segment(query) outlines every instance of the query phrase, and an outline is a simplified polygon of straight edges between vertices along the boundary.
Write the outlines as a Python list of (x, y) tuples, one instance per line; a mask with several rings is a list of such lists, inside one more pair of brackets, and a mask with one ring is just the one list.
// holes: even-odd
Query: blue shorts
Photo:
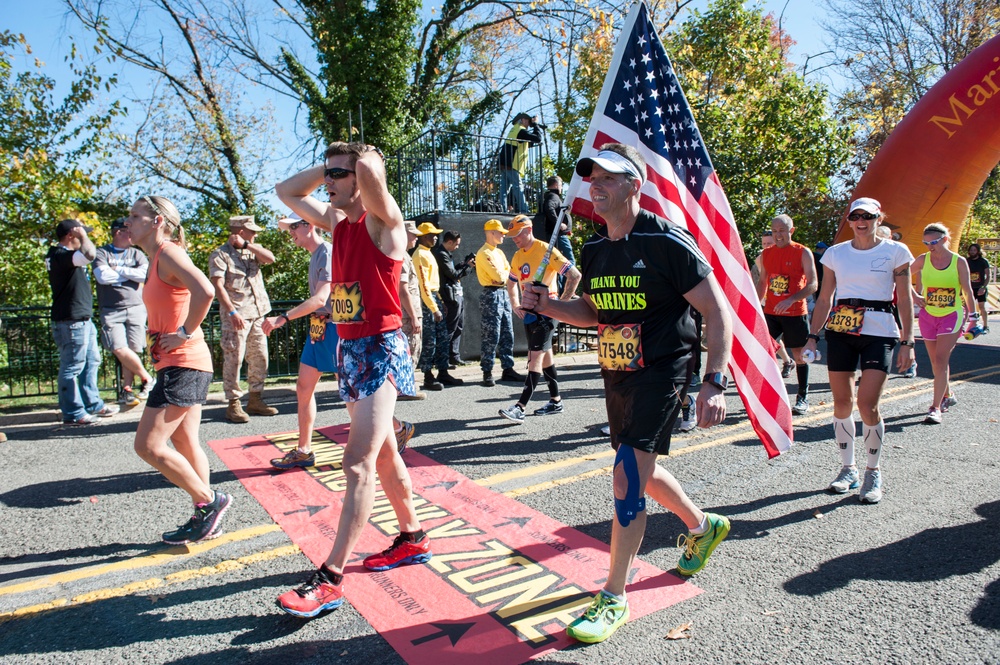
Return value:
[(307, 365), (324, 373), (332, 373), (337, 371), (336, 359), (337, 353), (338, 337), (335, 324), (331, 322), (326, 322), (324, 339), (316, 342), (311, 339), (307, 339), (300, 358), (300, 364)]
[(374, 394), (388, 378), (395, 386), (397, 394), (416, 395), (413, 365), (405, 335), (398, 329), (393, 331), (356, 339), (344, 339), (339, 342), (337, 361), (340, 397), (346, 402), (356, 402)]

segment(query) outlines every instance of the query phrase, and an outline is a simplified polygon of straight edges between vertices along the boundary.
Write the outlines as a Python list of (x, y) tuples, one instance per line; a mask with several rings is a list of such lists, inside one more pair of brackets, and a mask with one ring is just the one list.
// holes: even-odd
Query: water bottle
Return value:
[(821, 359), (822, 358), (821, 354), (819, 350), (813, 351), (807, 349), (803, 351), (801, 355), (803, 360), (806, 364), (810, 364)]
[(976, 338), (982, 334), (984, 329), (978, 323), (975, 326), (971, 328), (963, 335), (966, 340), (972, 340)]

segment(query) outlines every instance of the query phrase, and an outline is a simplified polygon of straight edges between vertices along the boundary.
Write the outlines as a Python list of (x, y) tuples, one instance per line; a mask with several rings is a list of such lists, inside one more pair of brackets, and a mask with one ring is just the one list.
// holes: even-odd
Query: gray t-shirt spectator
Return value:
[(141, 251), (134, 247), (120, 249), (110, 244), (98, 248), (92, 266), (97, 284), (98, 305), (102, 309), (122, 309), (142, 305), (140, 286), (145, 280), (148, 267), (148, 259)]
[[(309, 294), (315, 294), (319, 284), (332, 281), (332, 245), (328, 242), (323, 242), (311, 255), (308, 274)], [(313, 313), (329, 315), (333, 312), (329, 296), (325, 304)]]

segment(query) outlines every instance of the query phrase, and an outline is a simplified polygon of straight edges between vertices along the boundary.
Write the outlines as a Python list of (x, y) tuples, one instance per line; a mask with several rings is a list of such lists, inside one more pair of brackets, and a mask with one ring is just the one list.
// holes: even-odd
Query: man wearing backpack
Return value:
[(528, 148), (541, 142), (541, 129), (538, 125), (538, 116), (532, 117), (523, 112), (516, 115), (513, 121), (513, 126), (501, 147), (498, 162), (501, 178), (501, 201), (505, 211), (513, 196), (513, 213), (518, 214), (525, 214), (529, 211), (524, 195), (522, 179), (527, 165)]

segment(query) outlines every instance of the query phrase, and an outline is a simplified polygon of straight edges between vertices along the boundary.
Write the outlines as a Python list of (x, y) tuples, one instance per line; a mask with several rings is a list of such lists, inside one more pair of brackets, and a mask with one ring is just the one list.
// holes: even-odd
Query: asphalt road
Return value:
[[(814, 364), (812, 412), (796, 419), (794, 450), (769, 463), (749, 428), (738, 396), (729, 395), (730, 415), (721, 427), (674, 435), (675, 454), (663, 460), (701, 507), (730, 516), (734, 530), (694, 581), (704, 594), (627, 624), (607, 644), (572, 647), (539, 659), (549, 663), (1000, 663), (1000, 399), (1000, 334), (961, 344), (953, 356), (954, 391), (959, 401), (938, 427), (921, 423), (930, 401), (930, 363), (918, 342), (919, 378), (891, 377), (882, 407), (887, 429), (883, 465), (886, 498), (877, 506), (859, 505), (856, 493), (837, 497), (823, 491), (840, 467), (830, 425), (830, 404), (825, 365)], [(303, 621), (277, 611), (274, 597), (300, 582), (311, 565), (210, 450), (214, 484), (235, 495), (223, 538), (191, 548), (167, 548), (158, 542), (159, 533), (186, 519), (189, 500), (138, 459), (131, 447), (137, 416), (133, 411), (90, 429), (62, 429), (48, 424), (7, 428), (9, 441), (0, 445), (0, 663), (172, 663), (343, 662), (402, 663), (401, 658), (349, 604), (315, 620)], [(602, 393), (594, 357), (579, 355), (559, 359), (566, 412), (513, 426), (497, 417), (497, 408), (511, 404), (521, 389), (512, 385), (452, 387), (421, 402), (399, 403), (397, 415), (418, 425), (414, 449), (605, 543), (610, 537), (611, 511), (608, 442), (597, 429), (604, 421)], [(224, 404), (206, 407), (201, 430), (203, 441), (296, 428), (294, 394), (275, 388), (271, 400), (282, 414), (236, 426), (223, 421)], [(639, 556), (663, 570), (674, 568), (682, 522), (650, 501), (650, 524)], [(346, 411), (330, 384), (320, 394), (319, 426), (346, 422)], [(689, 622), (691, 639), (664, 640), (669, 629)], [(475, 381), (478, 367), (457, 372)]]

